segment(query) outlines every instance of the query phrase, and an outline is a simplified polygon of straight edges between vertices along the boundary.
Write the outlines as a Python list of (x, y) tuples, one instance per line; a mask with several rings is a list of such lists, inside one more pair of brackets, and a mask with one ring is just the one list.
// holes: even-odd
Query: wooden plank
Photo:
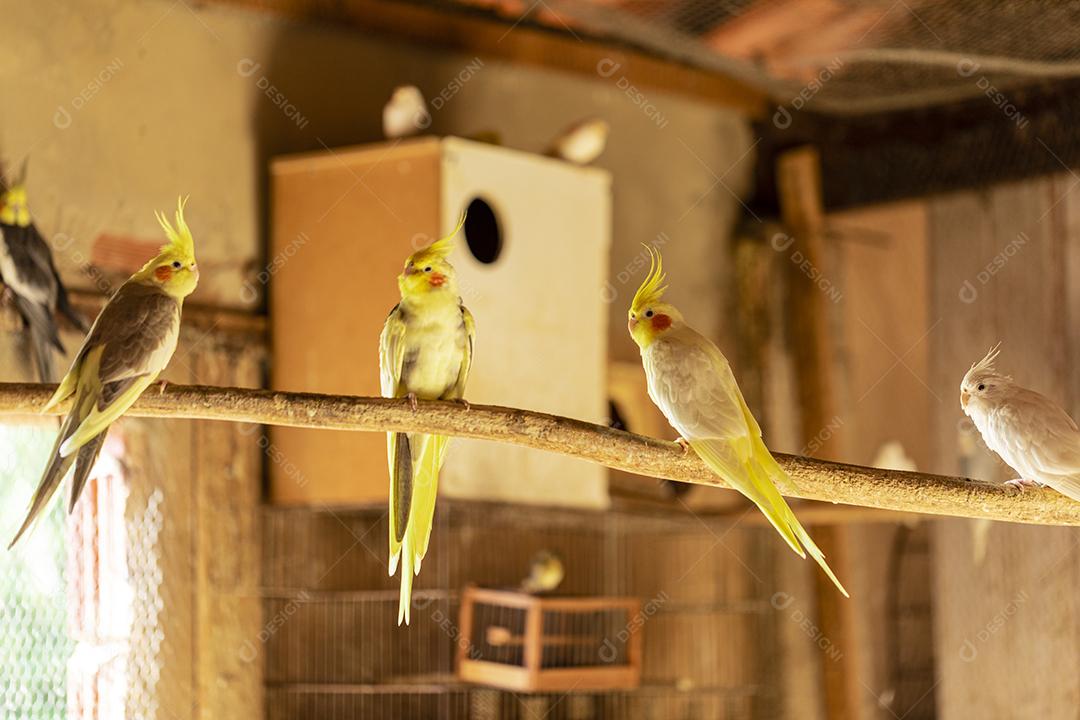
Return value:
[(590, 37), (579, 27), (579, 36), (569, 37), (558, 32), (534, 27), (528, 21), (513, 25), (479, 9), (436, 8), (419, 4), (382, 2), (378, 0), (347, 0), (337, 3), (327, 3), (320, 0), (212, 0), (217, 3), (265, 10), (304, 20), (331, 20), (428, 46), (435, 45), (465, 53), (565, 71), (600, 80), (616, 72), (631, 85), (687, 95), (735, 109), (751, 117), (763, 117), (767, 101), (763, 91), (727, 76), (651, 55), (619, 45), (606, 44)]

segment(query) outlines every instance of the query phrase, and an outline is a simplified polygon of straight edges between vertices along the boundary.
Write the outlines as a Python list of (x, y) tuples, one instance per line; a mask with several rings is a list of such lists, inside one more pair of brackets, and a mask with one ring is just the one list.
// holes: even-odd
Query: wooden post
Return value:
[(533, 601), (526, 610), (524, 661), (530, 676), (530, 686), (536, 686), (542, 665), (543, 639), (543, 607), (539, 601)]
[(459, 615), (459, 623), (460, 635), (456, 655), (456, 666), (455, 671), (459, 671), (463, 661), (470, 657), (472, 649), (472, 633), (474, 613), (474, 597), (472, 593), (472, 586), (468, 586), (463, 593)]
[[(819, 456), (841, 458), (839, 434), (823, 432), (837, 416), (831, 371), (828, 314), (824, 294), (816, 281), (826, 273), (826, 256), (820, 156), (815, 148), (806, 146), (783, 153), (778, 159), (777, 177), (782, 219), (790, 238), (773, 245), (788, 254), (790, 276), (788, 317), (797, 384), (803, 446)], [(820, 626), (824, 635), (842, 651), (836, 661), (823, 662), (822, 667), (827, 717), (838, 720), (853, 718), (857, 707), (858, 682), (851, 631), (851, 607), (823, 573), (815, 572)], [(841, 581), (852, 576), (847, 570), (843, 551), (845, 531), (842, 526), (829, 525), (814, 528), (812, 535)]]

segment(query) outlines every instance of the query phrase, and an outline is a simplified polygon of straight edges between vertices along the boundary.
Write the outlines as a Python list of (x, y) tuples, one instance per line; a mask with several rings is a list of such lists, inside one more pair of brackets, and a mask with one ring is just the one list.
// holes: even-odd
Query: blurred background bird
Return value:
[(999, 354), (999, 346), (995, 346), (979, 361), (973, 364), (962, 380), (960, 397), (961, 407), (975, 425), (987, 446), (1001, 457), (1021, 477), (1005, 482), (1009, 486), (1021, 491), (1030, 486), (1046, 485), (1071, 498), (1080, 501), (1080, 428), (1064, 410), (1044, 395), (1016, 384), (1011, 377), (997, 372), (995, 361)]
[(563, 130), (552, 142), (545, 154), (579, 165), (588, 165), (597, 159), (604, 151), (610, 130), (610, 125), (607, 121), (596, 118), (591, 118), (578, 122)]
[(26, 162), (24, 161), (18, 178), (0, 197), (0, 278), (9, 290), (28, 333), (40, 381), (51, 384), (55, 379), (54, 352), (64, 353), (55, 319), (57, 309), (83, 333), (89, 329), (85, 319), (73, 308), (55, 265), (50, 248), (36, 227), (29, 209), (26, 185)]
[(33, 496), (26, 519), (9, 545), (13, 546), (42, 511), (73, 464), (75, 469), (68, 506), (69, 513), (76, 503), (105, 440), (108, 429), (157, 378), (172, 357), (178, 342), (183, 299), (196, 289), (199, 274), (195, 259), (192, 235), (183, 217), (183, 201), (179, 201), (173, 227), (163, 215), (157, 215), (169, 241), (159, 253), (121, 286), (100, 312), (69, 370), (44, 409), (45, 411), (74, 395), (72, 407), (62, 424), (40, 483)]
[[(447, 259), (453, 247), (453, 239), (464, 223), (464, 216), (454, 232), (409, 257), (398, 280), (401, 301), (390, 311), (380, 338), (380, 362), (381, 390), (384, 397), (408, 398), (415, 410), (417, 400), (463, 400), (464, 391), (472, 360), (475, 327), (471, 313), (464, 306), (460, 298), (454, 269)], [(433, 522), (438, 480), (449, 438), (419, 433), (388, 433), (388, 458), (391, 480), (389, 538), (389, 574), (393, 575), (401, 563), (401, 586), (398, 623), (409, 623), (412, 584), (428, 548)]]
[(395, 88), (390, 99), (384, 107), (383, 112), (383, 131), (386, 138), (391, 139), (403, 138), (415, 135), (431, 125), (431, 116), (422, 93), (416, 86), (407, 85)]
[(725, 357), (715, 345), (687, 324), (678, 309), (662, 300), (666, 288), (660, 252), (648, 246), (651, 260), (650, 271), (636, 293), (628, 313), (628, 328), (640, 351), (647, 379), (649, 396), (680, 435), (679, 444), (686, 450), (691, 449), (725, 482), (755, 503), (792, 549), (801, 557), (810, 554), (844, 595), (849, 595), (825, 561), (823, 554), (803, 528), (774, 484), (781, 481), (791, 488), (791, 480), (775, 461), (761, 438), (761, 429), (748, 408)]
[(534, 555), (531, 561), (529, 575), (522, 580), (519, 587), (520, 591), (531, 594), (548, 593), (555, 591), (563, 581), (565, 574), (565, 569), (561, 558), (554, 552), (547, 550), (541, 550)]

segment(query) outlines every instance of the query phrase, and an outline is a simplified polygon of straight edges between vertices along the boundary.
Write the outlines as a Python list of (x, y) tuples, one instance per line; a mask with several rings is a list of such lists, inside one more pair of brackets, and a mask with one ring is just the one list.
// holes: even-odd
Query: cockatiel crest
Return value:
[(966, 411), (969, 403), (973, 400), (993, 400), (1000, 397), (1012, 384), (1011, 376), (1001, 374), (996, 370), (995, 361), (1000, 353), (1001, 342), (992, 347), (982, 359), (973, 364), (963, 378), (961, 385), (961, 407)]
[(666, 281), (666, 275), (663, 271), (662, 258), (659, 251), (648, 245), (644, 245), (650, 256), (650, 269), (646, 277), (635, 293), (630, 310), (631, 314), (641, 314), (650, 305), (660, 302), (667, 288)]
[(170, 295), (181, 298), (190, 294), (195, 288), (199, 276), (194, 249), (194, 243), (191, 231), (185, 220), (183, 213), (187, 198), (179, 198), (175, 217), (175, 225), (169, 222), (164, 213), (155, 212), (156, 217), (165, 233), (168, 243), (160, 248), (159, 254), (148, 262), (134, 277), (140, 281), (157, 284)]
[(663, 301), (663, 296), (667, 288), (660, 251), (650, 246), (644, 245), (650, 256), (650, 270), (635, 295), (628, 313), (628, 328), (636, 344), (641, 348), (646, 348), (657, 338), (683, 322), (682, 314), (672, 305)]
[(17, 178), (3, 194), (0, 198), (0, 222), (25, 228), (31, 224), (31, 218), (28, 205), (28, 196), (26, 188), (26, 180), (28, 160), (24, 160)]
[(456, 293), (456, 278), (454, 270), (448, 259), (454, 248), (455, 237), (464, 225), (465, 217), (463, 213), (456, 227), (450, 234), (415, 252), (407, 260), (402, 273), (398, 278), (399, 288), (403, 296), (418, 296), (429, 291), (447, 289)]
[(155, 215), (164, 231), (169, 243), (160, 249), (160, 254), (170, 254), (193, 263), (195, 262), (194, 243), (191, 231), (186, 222), (183, 213), (187, 197), (178, 198), (178, 205), (175, 214), (176, 227), (170, 223), (164, 213), (155, 211)]
[(1001, 343), (999, 342), (991, 348), (985, 356), (980, 360), (972, 364), (965, 376), (965, 382), (987, 377), (1012, 379), (998, 373), (994, 364), (997, 357), (999, 356)]

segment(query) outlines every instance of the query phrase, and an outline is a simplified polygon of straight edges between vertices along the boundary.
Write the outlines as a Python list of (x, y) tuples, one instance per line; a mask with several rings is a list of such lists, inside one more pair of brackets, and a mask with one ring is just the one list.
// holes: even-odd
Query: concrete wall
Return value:
[(0, 32), (0, 93), (9, 100), (0, 106), (0, 155), (8, 171), (29, 154), (33, 208), (46, 234), (58, 242), (64, 274), (91, 288), (96, 280), (79, 270), (92, 260), (109, 277), (120, 276), (160, 242), (152, 209), (171, 207), (177, 194), (191, 194), (189, 212), (205, 274), (195, 301), (243, 308), (258, 303), (241, 286), (262, 267), (265, 161), (274, 154), (379, 140), (382, 104), (396, 84), (417, 83), (429, 97), (447, 96), (433, 117), (433, 132), (464, 135), (495, 129), (508, 146), (541, 151), (559, 129), (587, 115), (605, 116), (613, 125), (610, 147), (598, 164), (615, 175), (611, 345), (614, 356), (634, 358), (637, 352), (623, 329), (626, 305), (641, 274), (640, 244), (663, 234), (671, 254), (672, 297), (703, 330), (719, 331), (723, 325), (721, 294), (727, 278), (726, 241), (739, 207), (733, 194), (747, 191), (754, 156), (749, 126), (734, 113), (694, 101), (644, 90), (647, 110), (628, 91), (620, 73), (590, 78), (463, 56), (327, 26), (294, 23), (275, 16), (217, 7), (193, 8), (185, 1), (43, 0), (34, 4), (6, 2)]

